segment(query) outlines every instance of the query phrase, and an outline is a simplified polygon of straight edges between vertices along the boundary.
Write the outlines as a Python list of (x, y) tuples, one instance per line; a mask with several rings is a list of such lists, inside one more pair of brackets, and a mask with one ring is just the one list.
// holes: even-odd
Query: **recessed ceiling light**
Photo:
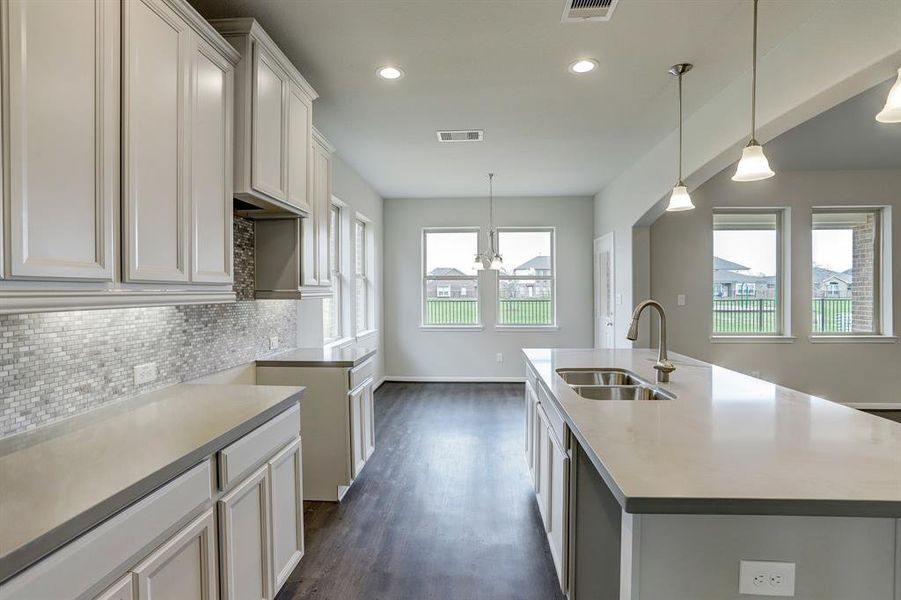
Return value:
[(377, 74), (382, 78), (388, 80), (397, 80), (403, 78), (404, 74), (404, 71), (398, 67), (392, 66), (382, 66), (377, 69)]
[(571, 73), (578, 74), (587, 73), (594, 70), (598, 66), (598, 62), (593, 59), (580, 59), (570, 64), (568, 69)]

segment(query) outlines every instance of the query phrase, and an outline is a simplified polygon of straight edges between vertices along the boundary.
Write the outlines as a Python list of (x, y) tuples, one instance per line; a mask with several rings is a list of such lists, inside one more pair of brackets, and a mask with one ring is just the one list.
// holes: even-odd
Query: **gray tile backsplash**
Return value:
[[(237, 303), (11, 315), (0, 316), (0, 437), (19, 432), (97, 407), (112, 401), (248, 362), (269, 353), (269, 336), (278, 336), (281, 348), (295, 347), (297, 336), (296, 301), (253, 300), (253, 225), (247, 220), (235, 219), (235, 262)], [(158, 379), (141, 386), (134, 386), (134, 366), (152, 362), (157, 364)]]

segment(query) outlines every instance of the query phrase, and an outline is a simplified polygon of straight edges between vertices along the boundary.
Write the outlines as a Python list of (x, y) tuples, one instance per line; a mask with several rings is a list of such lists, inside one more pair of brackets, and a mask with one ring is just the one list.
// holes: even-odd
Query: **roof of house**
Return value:
[(752, 283), (765, 285), (775, 283), (775, 276), (759, 275), (750, 275), (741, 273), (737, 273), (733, 271), (720, 270), (714, 272), (714, 283)]
[(750, 270), (749, 267), (715, 256), (714, 257), (714, 271), (743, 271)]
[(824, 282), (831, 279), (836, 279), (850, 285), (852, 281), (851, 269), (842, 272), (838, 272), (821, 267), (813, 267), (813, 282), (815, 286), (819, 286)]
[(466, 274), (459, 270), (455, 268), (442, 267), (438, 267), (430, 271), (428, 275), (435, 276), (465, 276)]
[(513, 271), (526, 270), (550, 270), (550, 256), (543, 255), (539, 255), (516, 267)]

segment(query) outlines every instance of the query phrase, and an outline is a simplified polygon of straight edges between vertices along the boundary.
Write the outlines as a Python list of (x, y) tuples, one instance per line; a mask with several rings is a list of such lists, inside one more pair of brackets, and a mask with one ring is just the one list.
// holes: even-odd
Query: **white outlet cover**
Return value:
[(278, 336), (270, 336), (269, 339), (269, 348), (270, 350), (274, 350), (278, 349), (279, 345), (279, 340)]
[(497, 353), (496, 358), (497, 362), (499, 363), (503, 363), (503, 354), (501, 353)]
[(684, 294), (678, 294), (677, 297), (677, 305), (680, 306), (685, 306), (686, 304), (686, 295)]
[(749, 561), (741, 560), (740, 565), (739, 593), (749, 595), (779, 597), (795, 597), (795, 563), (763, 561)]

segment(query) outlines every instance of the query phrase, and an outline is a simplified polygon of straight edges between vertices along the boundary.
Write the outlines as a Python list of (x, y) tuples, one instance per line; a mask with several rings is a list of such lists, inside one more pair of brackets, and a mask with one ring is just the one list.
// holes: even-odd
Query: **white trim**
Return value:
[(379, 333), (377, 329), (371, 329), (365, 330), (360, 332), (356, 334), (355, 339), (358, 342), (363, 340), (363, 339), (375, 336)]
[(892, 410), (890, 411), (901, 410), (901, 402), (847, 402), (849, 403), (840, 402), (838, 403), (851, 408), (862, 410)]
[(525, 383), (526, 377), (480, 377), (458, 376), (385, 376), (382, 381), (393, 382), (445, 383)]
[(783, 344), (788, 343), (792, 343), (796, 340), (795, 336), (785, 335), (778, 335), (774, 336), (768, 335), (712, 335), (710, 338), (710, 343), (720, 344), (725, 343), (779, 343)]
[(328, 349), (340, 348), (354, 343), (356, 340), (352, 337), (342, 337), (335, 340), (328, 342), (323, 345), (323, 348)]
[(851, 335), (810, 335), (809, 338), (810, 343), (879, 343), (892, 344), (898, 342), (898, 337), (893, 335), (882, 335), (878, 334), (862, 335)]
[(387, 380), (388, 379), (384, 376), (374, 383), (373, 388), (373, 392), (379, 389)]
[(459, 326), (445, 325), (420, 325), (419, 329), (423, 331), (454, 331), (465, 332), (467, 331), (472, 332), (485, 330), (483, 325), (463, 325)]
[(496, 325), (494, 329), (499, 332), (527, 332), (548, 333), (560, 330), (558, 325), (546, 325), (542, 326), (536, 325)]

